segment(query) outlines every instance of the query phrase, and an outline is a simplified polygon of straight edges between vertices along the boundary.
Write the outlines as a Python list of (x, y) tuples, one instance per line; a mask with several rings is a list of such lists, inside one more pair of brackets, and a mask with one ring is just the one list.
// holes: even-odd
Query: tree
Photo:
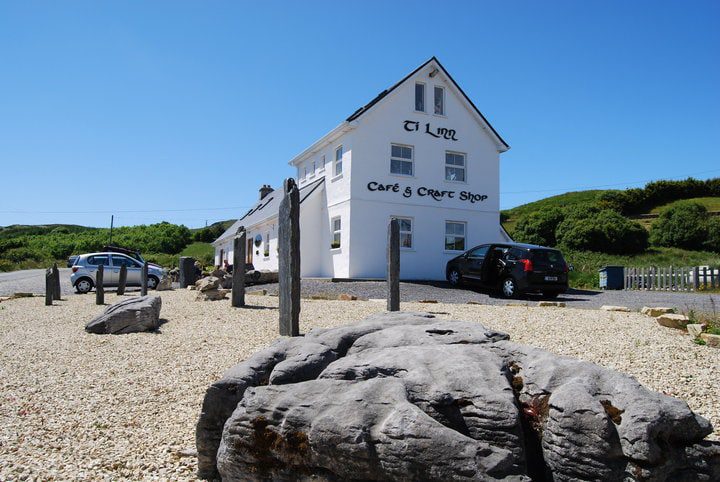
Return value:
[(520, 217), (513, 233), (513, 237), (518, 241), (533, 244), (548, 246), (555, 246), (557, 242), (555, 231), (558, 225), (563, 221), (565, 214), (558, 208), (550, 208), (540, 211), (531, 213)]
[(614, 210), (589, 207), (575, 211), (571, 214), (566, 216), (565, 220), (557, 227), (556, 234), (558, 243), (565, 247), (576, 250), (585, 250), (615, 254), (630, 254), (639, 253), (645, 250), (648, 244), (648, 232), (638, 223), (626, 218)]
[(709, 216), (706, 209), (703, 205), (693, 202), (682, 202), (674, 205), (661, 212), (656, 221), (652, 224), (650, 237), (652, 244), (659, 246), (673, 247), (689, 249), (701, 249), (706, 240), (708, 233), (708, 220)]

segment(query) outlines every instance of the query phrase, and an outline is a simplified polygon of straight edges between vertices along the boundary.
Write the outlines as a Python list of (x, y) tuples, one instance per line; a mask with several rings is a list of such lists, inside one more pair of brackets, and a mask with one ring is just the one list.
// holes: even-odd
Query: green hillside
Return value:
[(609, 190), (588, 190), (586, 191), (575, 191), (553, 196), (505, 210), (501, 211), (504, 220), (502, 224), (508, 232), (512, 232), (519, 217), (535, 212), (551, 208), (563, 208), (569, 206), (596, 202), (600, 196)]
[(653, 214), (658, 214), (664, 210), (677, 204), (683, 202), (694, 202), (702, 205), (710, 212), (720, 212), (720, 197), (698, 197), (684, 200), (680, 200), (661, 205), (654, 208), (649, 212)]

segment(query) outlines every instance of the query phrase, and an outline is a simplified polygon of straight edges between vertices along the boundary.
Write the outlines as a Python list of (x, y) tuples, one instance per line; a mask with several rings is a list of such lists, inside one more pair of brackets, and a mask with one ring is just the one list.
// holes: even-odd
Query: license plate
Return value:
[(556, 276), (545, 276), (545, 281), (557, 281), (558, 279), (558, 277)]

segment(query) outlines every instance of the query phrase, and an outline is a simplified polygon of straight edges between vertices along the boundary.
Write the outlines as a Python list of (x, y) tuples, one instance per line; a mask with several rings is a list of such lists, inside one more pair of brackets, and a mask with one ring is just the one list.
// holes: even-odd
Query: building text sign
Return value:
[[(444, 138), (442, 139), (457, 141), (456, 135), (456, 131), (453, 129), (442, 128), (438, 127), (433, 131), (430, 126), (430, 123), (424, 123), (424, 129), (422, 132), (436, 138)], [(417, 121), (405, 120), (403, 124), (405, 130), (409, 132), (420, 132), (420, 122)]]
[(471, 203), (482, 202), (488, 199), (488, 195), (475, 193), (468, 191), (460, 191), (438, 190), (421, 186), (414, 189), (410, 186), (403, 187), (398, 183), (385, 184), (374, 181), (367, 183), (367, 189), (372, 192), (390, 192), (402, 194), (403, 197), (410, 198), (414, 196), (421, 197), (429, 197), (439, 202), (446, 199), (458, 199), (461, 201), (466, 201)]

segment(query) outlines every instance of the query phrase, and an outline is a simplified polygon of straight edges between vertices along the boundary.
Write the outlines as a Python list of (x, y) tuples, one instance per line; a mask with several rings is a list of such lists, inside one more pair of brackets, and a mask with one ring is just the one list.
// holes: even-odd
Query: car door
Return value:
[(119, 281), (119, 269), (124, 264), (127, 268), (127, 274), (126, 285), (141, 285), (141, 266), (134, 260), (127, 256), (119, 254), (113, 254), (112, 256), (114, 267), (116, 267), (118, 275), (118, 283)]
[(105, 254), (98, 254), (87, 257), (87, 268), (92, 274), (95, 283), (97, 283), (97, 269), (99, 265), (103, 265), (103, 286), (111, 284), (110, 280), (112, 279), (112, 270), (110, 264), (109, 255)]
[(482, 279), (482, 268), (486, 254), (489, 248), (489, 245), (482, 245), (468, 251), (465, 256), (462, 272), (463, 277), (479, 281)]

